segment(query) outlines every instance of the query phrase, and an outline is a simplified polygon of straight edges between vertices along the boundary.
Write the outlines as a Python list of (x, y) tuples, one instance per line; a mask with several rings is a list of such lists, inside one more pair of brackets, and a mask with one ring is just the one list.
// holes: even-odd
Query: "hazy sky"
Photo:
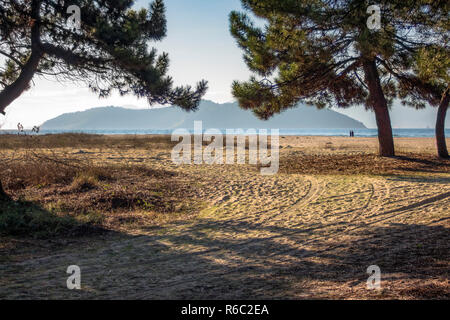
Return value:
[[(205, 98), (217, 102), (228, 102), (233, 100), (230, 87), (233, 80), (247, 80), (250, 74), (242, 60), (242, 52), (236, 45), (228, 30), (228, 16), (231, 10), (240, 9), (240, 0), (165, 0), (167, 9), (168, 27), (168, 35), (166, 40), (153, 44), (158, 50), (168, 52), (171, 61), (170, 72), (174, 79), (176, 84), (189, 84), (194, 85), (199, 79), (208, 79), (210, 88)], [(71, 83), (62, 84), (49, 80), (35, 79), (35, 86), (24, 94), (6, 109), (6, 117), (0, 115), (0, 124), (3, 129), (15, 129), (18, 122), (29, 128), (64, 113), (84, 110), (95, 107), (112, 105), (134, 108), (149, 108), (145, 99), (138, 100), (130, 96), (120, 97), (116, 94), (107, 99), (100, 99), (85, 87)], [(434, 127), (436, 109), (430, 108), (426, 110), (418, 111), (396, 105), (392, 111), (392, 118), (393, 126), (399, 128)], [(374, 115), (360, 107), (355, 107), (348, 110), (335, 110), (351, 116), (361, 121), (368, 127), (375, 127)], [(148, 6), (149, 0), (138, 0), (137, 5)]]

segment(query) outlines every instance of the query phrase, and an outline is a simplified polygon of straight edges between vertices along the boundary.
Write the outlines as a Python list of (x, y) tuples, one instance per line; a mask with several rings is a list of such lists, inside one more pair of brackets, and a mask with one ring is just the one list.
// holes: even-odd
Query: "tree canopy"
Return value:
[(396, 97), (405, 103), (422, 106), (419, 100), (422, 96), (407, 90), (417, 79), (417, 71), (413, 69), (419, 50), (432, 46), (443, 47), (442, 36), (448, 23), (443, 20), (443, 11), (448, 15), (449, 1), (422, 0), (376, 1), (380, 9), (381, 29), (372, 31), (367, 24), (370, 14), (367, 1), (357, 0), (284, 0), (242, 0), (243, 7), (254, 14), (262, 23), (253, 22), (247, 13), (232, 12), (230, 16), (230, 31), (244, 52), (244, 61), (255, 74), (248, 82), (233, 82), (233, 93), (243, 108), (253, 110), (261, 119), (266, 119), (302, 101), (320, 108), (335, 106), (346, 108), (360, 103), (375, 112), (379, 133), (381, 155), (390, 156), (394, 155), (392, 131), (388, 109)]
[[(133, 0), (73, 0), (69, 2), (62, 0), (0, 0), (0, 112), (4, 113), (6, 107), (28, 89), (34, 76), (53, 77), (61, 81), (69, 81), (82, 82), (101, 97), (107, 97), (115, 90), (122, 95), (132, 94), (140, 98), (146, 98), (150, 104), (173, 104), (188, 110), (196, 109), (207, 88), (206, 81), (200, 81), (194, 89), (188, 86), (174, 86), (172, 77), (168, 76), (169, 59), (167, 53), (158, 54), (156, 49), (149, 46), (151, 42), (159, 41), (166, 36), (166, 22), (164, 1), (160, 0), (153, 1), (147, 9), (133, 10)], [(67, 22), (69, 15), (68, 4), (78, 6), (81, 10), (81, 28), (75, 28)]]

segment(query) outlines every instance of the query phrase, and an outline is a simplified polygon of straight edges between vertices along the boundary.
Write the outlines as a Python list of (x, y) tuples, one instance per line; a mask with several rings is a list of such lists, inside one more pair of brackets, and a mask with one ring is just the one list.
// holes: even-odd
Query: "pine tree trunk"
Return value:
[(392, 129), (388, 106), (382, 87), (375, 61), (366, 60), (363, 64), (366, 82), (368, 86), (370, 94), (371, 103), (376, 117), (376, 121), (378, 129), (379, 151), (380, 156), (387, 157), (395, 156), (395, 152)]
[(449, 158), (449, 155), (446, 144), (445, 129), (445, 122), (446, 114), (448, 109), (450, 98), (450, 94), (448, 88), (443, 97), (439, 106), (438, 111), (436, 126), (436, 140), (438, 152), (439, 157), (447, 159)]
[(1, 179), (0, 182), (0, 199), (6, 198), (7, 196), (7, 195), (3, 189)]

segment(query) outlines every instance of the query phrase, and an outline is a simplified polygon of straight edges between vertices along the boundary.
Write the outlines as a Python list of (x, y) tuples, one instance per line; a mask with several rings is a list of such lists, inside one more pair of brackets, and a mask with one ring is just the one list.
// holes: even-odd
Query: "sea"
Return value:
[[(328, 129), (279, 129), (280, 135), (289, 136), (333, 136), (340, 137), (349, 136), (350, 130), (354, 131), (356, 137), (377, 137), (377, 129)], [(70, 133), (79, 133), (105, 135), (172, 135), (173, 129), (166, 130), (139, 129), (141, 130), (40, 130), (39, 135)], [(394, 137), (435, 137), (435, 129), (393, 129)], [(0, 130), (0, 134), (17, 134), (18, 130)], [(446, 136), (450, 137), (450, 129), (446, 129)], [(31, 135), (35, 133), (26, 130), (25, 133)], [(225, 135), (226, 129), (220, 129)], [(192, 133), (193, 133), (193, 130), (188, 130)], [(270, 135), (270, 128), (268, 132)]]

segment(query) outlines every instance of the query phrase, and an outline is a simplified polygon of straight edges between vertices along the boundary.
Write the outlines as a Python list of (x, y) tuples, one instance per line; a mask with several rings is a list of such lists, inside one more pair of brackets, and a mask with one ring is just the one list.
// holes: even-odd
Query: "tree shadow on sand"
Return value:
[[(41, 260), (37, 264), (21, 265), (19, 269), (23, 286), (18, 286), (14, 281), (0, 291), (0, 296), (10, 297), (14, 286), (14, 297), (35, 297), (145, 299), (274, 299), (371, 297), (392, 298), (450, 298), (448, 284), (437, 282), (449, 278), (450, 250), (450, 233), (448, 228), (442, 226), (395, 224), (384, 226), (366, 226), (362, 224), (355, 224), (351, 234), (327, 235), (322, 232), (330, 226), (318, 224), (305, 225), (298, 229), (285, 227), (257, 225), (245, 221), (221, 223), (205, 219), (194, 224), (180, 223), (172, 231), (154, 230), (155, 236), (124, 236), (120, 242), (115, 242), (94, 252), (78, 251), (72, 254), (56, 256)], [(64, 286), (66, 279), (65, 268), (72, 264), (80, 265), (83, 275), (83, 284), (88, 289), (77, 292), (68, 291)], [(367, 268), (371, 265), (378, 265), (382, 272), (382, 284), (388, 286), (381, 295), (366, 290)], [(17, 270), (18, 265), (0, 268), (6, 276)], [(46, 288), (42, 290), (29, 285), (38, 282)], [(238, 239), (246, 235), (245, 241)]]
[[(346, 241), (334, 241), (328, 238), (321, 238), (320, 233), (325, 226), (316, 225), (298, 230), (288, 228), (255, 226), (246, 222), (218, 226), (213, 221), (212, 225), (204, 224), (180, 236), (166, 235), (163, 240), (175, 244), (189, 245), (206, 249), (197, 253), (177, 254), (179, 261), (190, 261), (191, 268), (178, 268), (181, 276), (185, 270), (187, 274), (175, 286), (186, 290), (173, 292), (167, 296), (175, 295), (176, 298), (232, 298), (247, 299), (256, 297), (261, 298), (288, 298), (309, 297), (319, 295), (314, 283), (332, 283), (339, 285), (357, 286), (365, 283), (367, 277), (366, 270), (369, 265), (380, 265), (384, 274), (400, 274), (397, 280), (424, 279), (428, 277), (448, 276), (448, 267), (450, 247), (449, 230), (443, 227), (435, 227), (397, 224), (386, 227), (370, 229), (360, 234), (358, 240)], [(272, 232), (272, 236), (241, 241), (211, 239), (206, 236), (209, 227), (213, 230), (221, 229), (225, 232), (245, 234), (256, 230)], [(222, 261), (229, 261), (231, 257), (236, 261), (228, 265)], [(166, 278), (167, 284), (172, 282), (171, 278)], [(173, 257), (169, 253), (169, 260)]]
[(445, 185), (449, 185), (450, 183), (450, 177), (446, 176), (418, 176), (398, 175), (388, 175), (387, 178), (388, 181), (397, 181), (416, 183), (436, 183)]

